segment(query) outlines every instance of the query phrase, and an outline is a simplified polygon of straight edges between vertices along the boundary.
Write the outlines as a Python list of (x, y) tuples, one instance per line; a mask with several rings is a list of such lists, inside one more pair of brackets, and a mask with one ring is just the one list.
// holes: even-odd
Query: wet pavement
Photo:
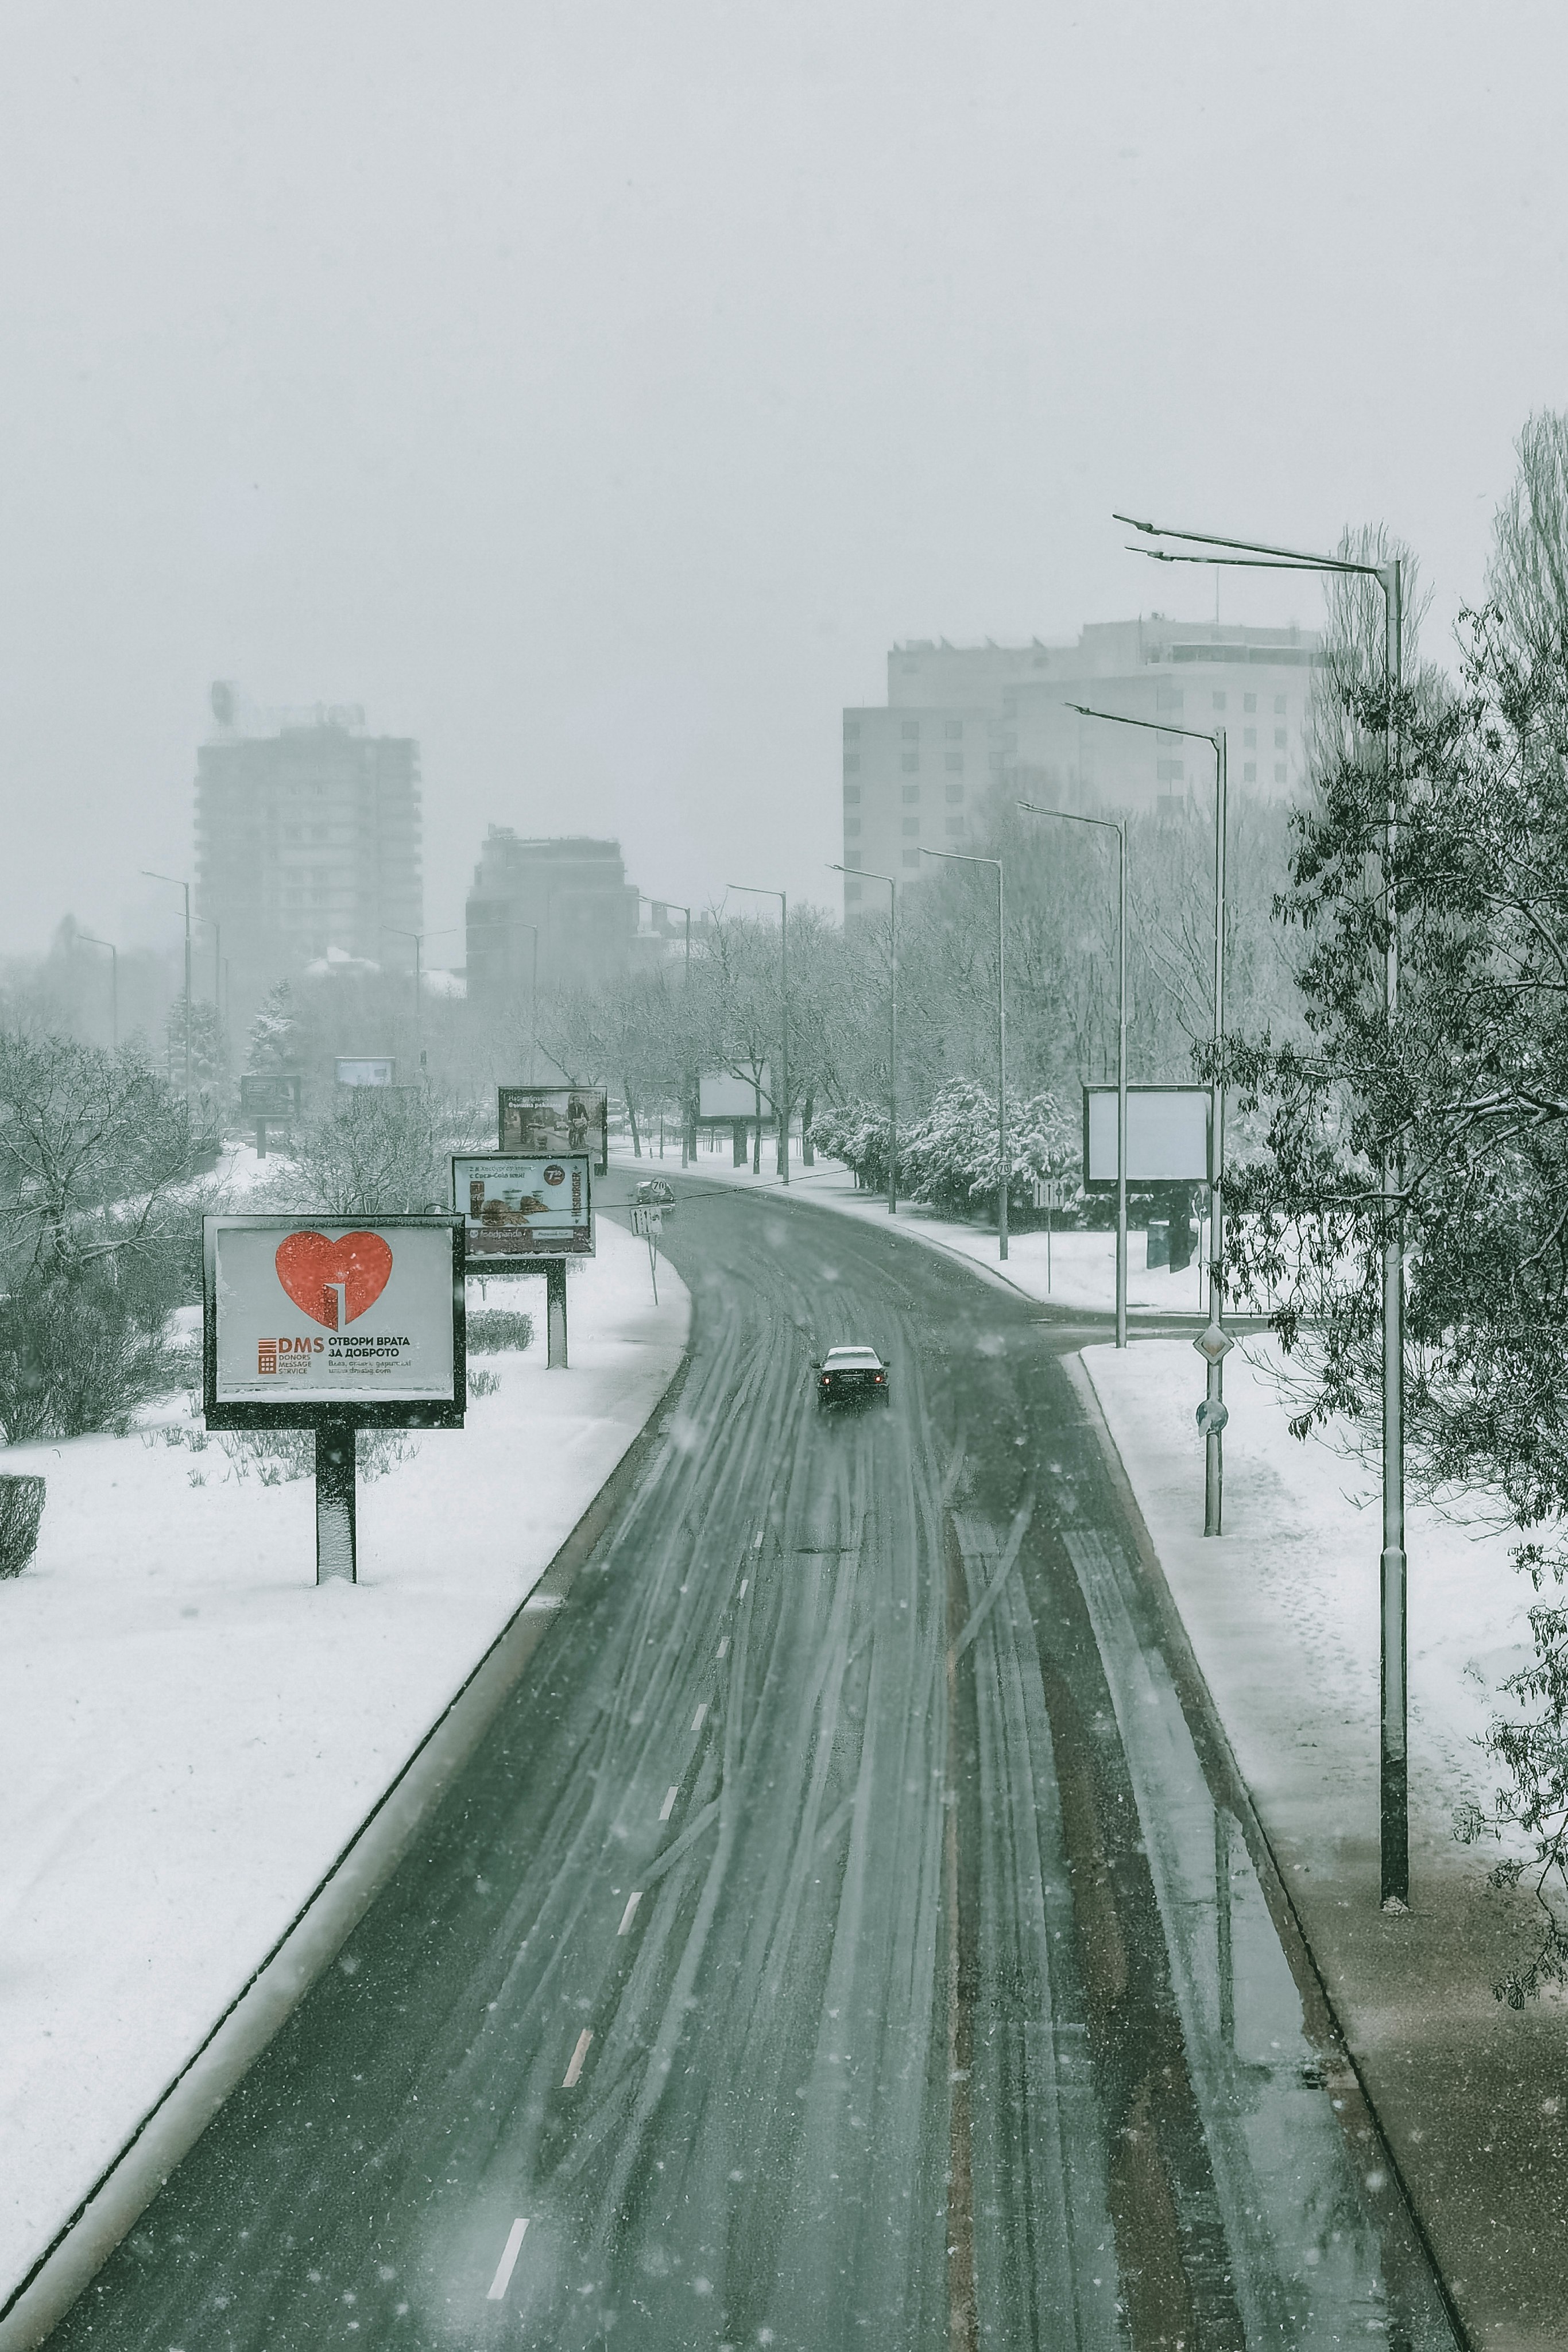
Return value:
[[(1084, 1334), (890, 1231), (682, 1180), (664, 1242), (694, 1292), (693, 1359), (629, 1508), (581, 1570), (555, 1625), (433, 1822), (342, 1952), (50, 2342), (143, 2352), (302, 2352), (329, 2346), (740, 2347), (1449, 2347), (1455, 2340), (1350, 2068), (1317, 1999), (1244, 1810), (1187, 1713), (1117, 1489), (1061, 1353)], [(890, 1408), (819, 1413), (809, 1363), (830, 1344), (869, 1339), (892, 1364)]]

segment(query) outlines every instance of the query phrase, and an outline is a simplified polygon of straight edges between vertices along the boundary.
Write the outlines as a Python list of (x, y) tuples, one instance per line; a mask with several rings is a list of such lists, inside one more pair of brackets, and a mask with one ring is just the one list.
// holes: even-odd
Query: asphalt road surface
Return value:
[[(779, 2352), (1367, 2346), (1434, 2352), (1453, 2341), (1351, 2076), (1312, 2022), (1239, 1824), (1205, 1780), (1118, 1497), (1061, 1353), (1088, 1336), (913, 1242), (822, 1210), (688, 1184), (664, 1238), (696, 1301), (692, 1362), (628, 1509), (579, 1575), (558, 1621), (435, 1820), (346, 1948), (50, 2341), (61, 2352), (326, 2352), (326, 2347), (779, 2347)], [(892, 1362), (889, 1408), (818, 1413), (809, 1364), (828, 1344), (869, 1339)]]

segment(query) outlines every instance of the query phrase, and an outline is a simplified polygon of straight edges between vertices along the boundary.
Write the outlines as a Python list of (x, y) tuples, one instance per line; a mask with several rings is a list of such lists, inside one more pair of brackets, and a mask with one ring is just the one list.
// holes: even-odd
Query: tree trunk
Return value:
[(642, 1155), (639, 1134), (631, 1088), (623, 1080), (623, 1086), (634, 1159), (640, 1159)]
[(752, 1161), (752, 1171), (754, 1175), (760, 1175), (762, 1124), (760, 1088), (759, 1082), (754, 1082), (754, 1092), (756, 1109), (754, 1130)]
[(814, 1108), (814, 1097), (809, 1093), (804, 1100), (802, 1108), (802, 1142), (801, 1160), (803, 1168), (814, 1167), (814, 1148), (810, 1131)]

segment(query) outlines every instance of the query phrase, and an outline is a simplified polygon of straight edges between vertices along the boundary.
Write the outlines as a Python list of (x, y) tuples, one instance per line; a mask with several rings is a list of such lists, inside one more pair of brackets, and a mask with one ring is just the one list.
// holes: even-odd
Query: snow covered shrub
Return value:
[(31, 1560), (35, 1553), (45, 1500), (46, 1480), (40, 1475), (0, 1475), (0, 1580), (19, 1576)]
[(849, 1166), (861, 1189), (880, 1190), (886, 1185), (891, 1129), (886, 1114), (862, 1102), (852, 1102), (818, 1110), (810, 1122), (810, 1136), (816, 1149)]
[(465, 1318), (466, 1347), (471, 1355), (525, 1349), (530, 1345), (533, 1335), (532, 1316), (521, 1310), (481, 1308), (469, 1310)]
[(165, 1338), (162, 1315), (151, 1328), (133, 1301), (101, 1270), (76, 1276), (36, 1272), (25, 1276), (0, 1303), (0, 1430), (10, 1444), (44, 1436), (72, 1437), (98, 1431), (126, 1432), (138, 1408), (178, 1383), (179, 1360)]
[[(940, 1088), (926, 1114), (900, 1137), (900, 1164), (904, 1189), (908, 1195), (956, 1216), (995, 1215), (999, 1181), (996, 1098), (972, 1081), (956, 1078)], [(1030, 1206), (1035, 1178), (1077, 1174), (1078, 1140), (1068, 1116), (1051, 1095), (1042, 1093), (1023, 1103), (1009, 1092), (1009, 1208), (1019, 1211)]]

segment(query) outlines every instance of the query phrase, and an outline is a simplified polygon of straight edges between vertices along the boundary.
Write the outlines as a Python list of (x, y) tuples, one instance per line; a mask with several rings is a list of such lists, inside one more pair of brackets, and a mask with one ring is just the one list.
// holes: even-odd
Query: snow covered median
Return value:
[(396, 1433), (385, 1474), (360, 1484), (358, 1585), (315, 1585), (314, 1488), (309, 1477), (283, 1479), (203, 1433), (183, 1397), (148, 1416), (136, 1434), (6, 1448), (3, 1468), (47, 1477), (47, 1498), (37, 1559), (22, 1579), (0, 1584), (0, 1758), (7, 1826), (0, 2005), (0, 2291), (25, 2273), (252, 1973), (534, 1584), (647, 1420), (681, 1359), (690, 1298), (667, 1264), (653, 1307), (646, 1245), (601, 1219), (596, 1257), (571, 1271), (570, 1372), (545, 1370), (542, 1282), (490, 1284), (489, 1305), (518, 1303), (534, 1315), (537, 1339), (525, 1352), (471, 1358), (499, 1387), (471, 1402), (465, 1431)]

